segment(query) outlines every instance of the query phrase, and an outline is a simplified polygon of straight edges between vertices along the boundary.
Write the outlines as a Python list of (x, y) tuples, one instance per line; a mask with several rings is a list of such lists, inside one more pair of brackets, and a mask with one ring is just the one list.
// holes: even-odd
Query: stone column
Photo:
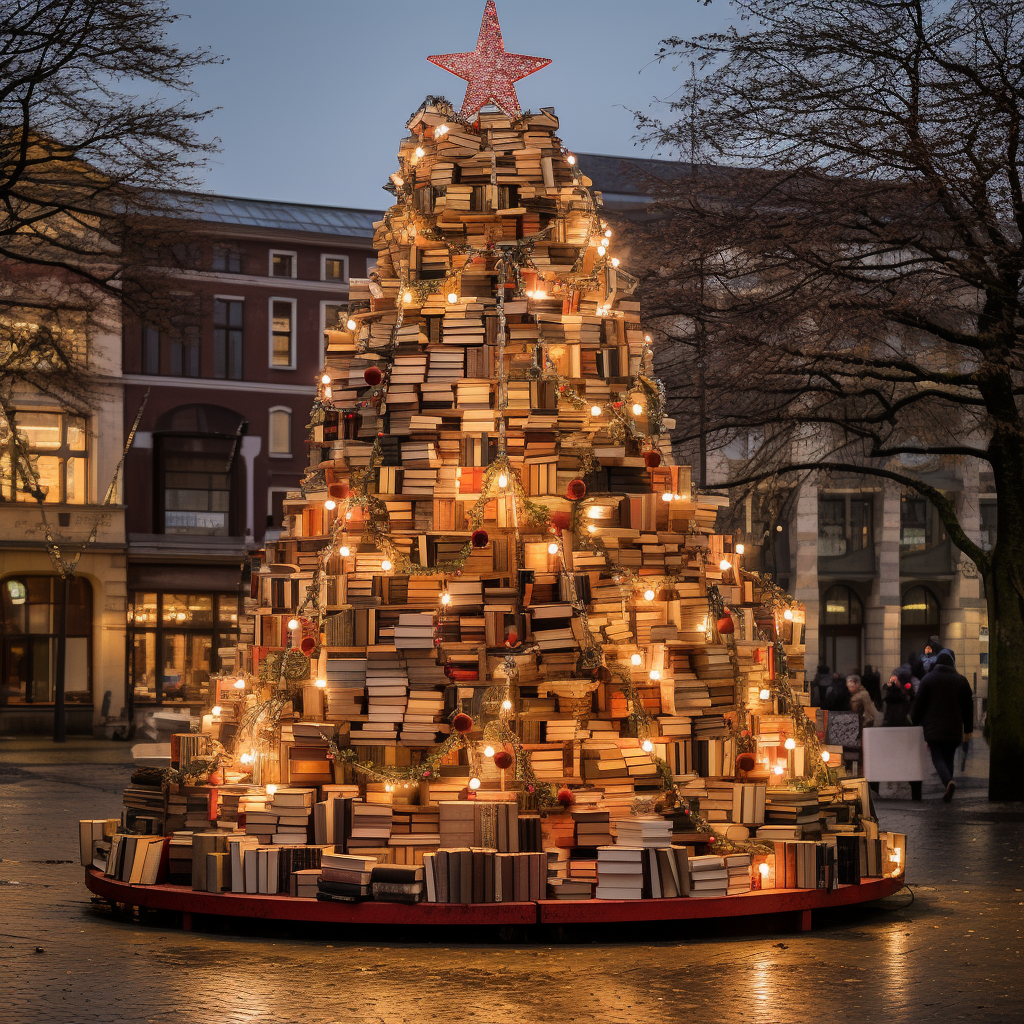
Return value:
[(818, 538), (818, 483), (809, 481), (802, 484), (796, 505), (796, 564), (794, 596), (806, 606), (806, 625), (805, 638), (806, 644), (805, 667), (807, 676), (813, 679), (819, 659), (819, 627)]

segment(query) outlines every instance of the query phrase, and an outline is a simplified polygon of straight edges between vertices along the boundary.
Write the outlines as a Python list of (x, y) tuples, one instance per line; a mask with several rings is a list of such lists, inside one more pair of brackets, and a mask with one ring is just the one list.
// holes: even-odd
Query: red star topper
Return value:
[(505, 52), (494, 0), (487, 0), (475, 51), (471, 52), (428, 56), (429, 61), (469, 82), (461, 111), (463, 118), (471, 120), (486, 103), (492, 102), (510, 117), (519, 117), (521, 111), (513, 83), (552, 63), (549, 59)]

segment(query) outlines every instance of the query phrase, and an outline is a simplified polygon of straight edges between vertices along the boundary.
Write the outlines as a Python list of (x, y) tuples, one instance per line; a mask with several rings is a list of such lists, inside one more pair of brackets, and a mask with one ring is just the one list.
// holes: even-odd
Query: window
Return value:
[(871, 528), (872, 522), (872, 508), (873, 502), (869, 499), (852, 499), (850, 500), (849, 533), (850, 551), (857, 551), (864, 550), (872, 546)]
[(297, 252), (270, 250), (270, 276), (275, 277), (295, 278), (297, 267)]
[(270, 332), (270, 368), (295, 369), (295, 300), (274, 298), (270, 300), (271, 327)]
[(144, 374), (156, 375), (160, 374), (160, 332), (155, 327), (145, 326), (143, 330), (143, 363), (142, 370)]
[(216, 272), (235, 273), (241, 273), (242, 267), (241, 253), (232, 247), (219, 245), (214, 247), (212, 262), (212, 270)]
[(240, 300), (224, 298), (214, 298), (214, 374), (215, 378), (241, 380), (243, 373), (242, 355), (243, 349), (243, 323), (244, 303)]
[(995, 547), (997, 536), (997, 504), (993, 501), (981, 501), (980, 506), (980, 543), (983, 550), (992, 551)]
[(903, 626), (924, 626), (937, 629), (940, 617), (940, 609), (938, 599), (928, 588), (921, 586), (916, 586), (908, 589), (904, 595), (901, 609)]
[(858, 626), (862, 623), (863, 615), (862, 601), (849, 587), (838, 585), (828, 589), (823, 598), (822, 621), (824, 625), (847, 626)]
[(931, 520), (927, 499), (903, 496), (901, 504), (901, 549), (908, 551), (917, 551), (924, 550), (931, 545)]
[(166, 372), (172, 376), (196, 377), (200, 375), (199, 330), (194, 324), (174, 327), (165, 333), (152, 326), (144, 326), (143, 331), (143, 373), (157, 375), (162, 374), (162, 351), (166, 360)]
[[(35, 501), (37, 496), (26, 489), (26, 474), (37, 483), (47, 503), (83, 504), (88, 500), (88, 469), (87, 424), (85, 418), (62, 412), (18, 411), (16, 418), (18, 441), (11, 431), (7, 421), (0, 413), (0, 497), (4, 500)], [(29, 466), (23, 461), (27, 455)]]
[(818, 512), (818, 554), (822, 557), (837, 557), (868, 549), (872, 546), (872, 515), (873, 501), (869, 498), (831, 496), (820, 498)]
[(230, 534), (231, 491), (239, 437), (161, 435), (160, 440), (160, 495), (163, 519), (161, 532), (174, 535), (226, 536)]
[(136, 701), (152, 703), (211, 703), (210, 676), (221, 669), (217, 649), (235, 646), (238, 635), (238, 595), (233, 593), (193, 593), (135, 592), (129, 610), (130, 675)]
[[(63, 587), (61, 579), (55, 576), (19, 576), (5, 578), (0, 584), (0, 634), (2, 641), (0, 652), (0, 706), (6, 703), (23, 704), (53, 702), (55, 689), (57, 637), (61, 626)], [(88, 580), (77, 576), (70, 579), (67, 615), (65, 677), (65, 699), (70, 703), (91, 703), (92, 590)]]
[(321, 280), (341, 283), (348, 282), (348, 256), (323, 254), (321, 258)]
[(292, 418), (291, 409), (284, 407), (274, 407), (269, 410), (269, 456), (274, 457), (290, 457), (292, 453), (291, 440), (291, 422)]

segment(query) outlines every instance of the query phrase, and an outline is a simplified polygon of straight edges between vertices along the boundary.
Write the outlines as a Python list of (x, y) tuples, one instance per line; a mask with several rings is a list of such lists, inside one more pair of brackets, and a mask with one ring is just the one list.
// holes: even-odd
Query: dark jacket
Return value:
[(912, 707), (911, 716), (913, 724), (923, 726), (925, 742), (959, 744), (965, 733), (973, 732), (973, 719), (974, 707), (972, 690), (966, 678), (956, 671), (951, 654), (943, 650), (938, 656), (936, 665), (922, 680)]
[(830, 685), (824, 692), (821, 699), (821, 706), (827, 710), (840, 711), (850, 710), (850, 695), (845, 683), (845, 679), (838, 676), (834, 676)]
[(888, 683), (883, 687), (884, 709), (882, 725), (888, 727), (906, 727), (910, 725), (910, 712), (911, 700), (910, 675), (909, 668), (906, 672), (906, 680), (899, 679), (894, 683)]
[(880, 673), (873, 669), (869, 672), (866, 668), (861, 678), (863, 687), (867, 691), (876, 707), (880, 709), (882, 702)]

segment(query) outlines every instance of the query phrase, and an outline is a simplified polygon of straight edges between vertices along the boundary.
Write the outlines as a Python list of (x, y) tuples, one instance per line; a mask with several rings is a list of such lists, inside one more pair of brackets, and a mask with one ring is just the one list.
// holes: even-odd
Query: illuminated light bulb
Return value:
[(321, 378), (321, 383), (324, 385), (331, 385), (331, 377), (325, 373)]
[(502, 702), (501, 707), (502, 710), (507, 712), (512, 710), (512, 703), (508, 698)]
[(606, 229), (604, 232), (604, 237), (609, 239), (612, 237), (612, 233), (611, 229)]
[(331, 499), (327, 499), (324, 504), (324, 508), (330, 511), (336, 509), (336, 502)]
[(649, 739), (645, 739), (642, 743), (642, 749), (647, 753), (651, 753), (654, 748), (653, 742)]
[(831, 752), (827, 750), (821, 750), (821, 758), (823, 762), (827, 764), (831, 758)]
[(504, 473), (500, 473), (498, 477), (497, 483), (500, 488), (506, 488), (508, 485), (508, 476)]
[(663, 502), (670, 503), (673, 499), (673, 495), (668, 492), (664, 492), (661, 497)]
[(474, 776), (469, 779), (468, 785), (469, 789), (475, 791), (479, 789), (481, 785), (481, 780)]
[(183, 612), (178, 612), (176, 616), (176, 620), (180, 622), (186, 620), (186, 614)]
[(244, 689), (246, 684), (244, 678), (237, 678), (234, 684), (234, 688), (239, 690)]
[(451, 595), (447, 591), (441, 594), (440, 603), (444, 606), (450, 605), (451, 599)]
[(409, 304), (412, 302), (413, 298), (411, 291), (406, 291), (403, 295), (403, 304)]
[(332, 389), (329, 385), (324, 388), (324, 396), (327, 400), (332, 398)]
[(643, 411), (643, 406), (639, 403), (634, 403), (632, 406), (632, 413), (636, 416), (641, 415)]
[(601, 518), (602, 510), (599, 506), (591, 506), (587, 512), (588, 518), (595, 519)]
[(745, 551), (745, 547), (742, 543), (735, 545), (735, 553), (739, 555), (743, 555)]
[(418, 146), (415, 151), (415, 156), (418, 158), (422, 158), (425, 154), (424, 149), (420, 146)]
[(292, 618), (288, 621), (287, 626), (289, 630), (295, 630), (299, 628), (300, 624), (297, 618)]
[(342, 545), (339, 549), (339, 554), (343, 557), (349, 557), (351, 550), (348, 545)]
[(240, 760), (242, 764), (249, 764), (253, 762), (254, 756), (250, 753), (244, 753), (240, 756)]
[(770, 871), (769, 865), (765, 861), (758, 865), (758, 871), (762, 878), (767, 878)]
[(784, 773), (784, 768), (780, 765), (776, 765), (773, 769), (773, 773), (777, 776), (782, 776)]
[(267, 796), (272, 797), (276, 794), (278, 788), (276, 784), (271, 783), (266, 785), (265, 790)]
[(795, 740), (791, 736), (785, 740), (784, 746), (786, 750), (794, 750), (796, 746)]
[(345, 517), (346, 520), (351, 520), (353, 514), (351, 510), (346, 512)]
[(652, 339), (651, 335), (649, 334), (645, 334), (644, 338), (645, 342), (650, 343), (651, 343)]
[(354, 331), (358, 327), (357, 323), (354, 319), (350, 318), (346, 321), (346, 326), (349, 331)]
[(652, 681), (656, 681), (660, 680), (661, 676), (660, 670), (652, 669), (649, 673), (649, 677)]
[(587, 531), (592, 534), (596, 532), (597, 527), (593, 523), (588, 524)]
[(632, 654), (630, 659), (633, 666), (639, 666), (642, 662), (642, 656), (638, 653)]
[(211, 710), (211, 714), (215, 717), (219, 717), (222, 712), (221, 706), (217, 705), (218, 706), (213, 706)]
[(435, 138), (447, 134), (449, 131), (449, 127), (443, 123), (437, 126), (434, 130), (434, 134)]
[(619, 258), (612, 257), (611, 262), (613, 267), (616, 268), (620, 265), (620, 261)]
[(648, 588), (643, 594), (645, 601), (650, 602), (654, 600), (656, 595), (653, 589)]
[(321, 689), (325, 689), (327, 685), (327, 680), (323, 678), (319, 678), (315, 680), (315, 686)]
[(770, 699), (771, 695), (770, 690), (766, 688), (759, 691), (759, 699), (763, 701)]
[(495, 751), (492, 745), (487, 745), (484, 750), (484, 755), (487, 757), (493, 757)]
[(596, 417), (602, 415), (602, 410), (601, 406), (597, 405), (593, 405), (590, 409), (590, 414)]
[(576, 157), (571, 153), (566, 156), (567, 163), (571, 166), (575, 165), (576, 161)]
[(384, 558), (381, 563), (381, 567), (384, 572), (389, 572), (392, 568), (392, 563), (390, 559)]
[(604, 256), (606, 252), (606, 249), (604, 245), (598, 245), (597, 252), (598, 256)]
[(721, 571), (725, 572), (731, 569), (732, 567), (731, 563), (727, 559), (722, 559), (719, 564), (719, 567)]
[(550, 542), (547, 549), (549, 555), (557, 555), (559, 550), (557, 542)]
[(783, 618), (788, 621), (792, 621), (794, 616), (791, 609), (786, 609), (783, 613)]
[(455, 304), (458, 302), (459, 298), (458, 294), (455, 292), (449, 292), (447, 295), (447, 302), (450, 304)]

